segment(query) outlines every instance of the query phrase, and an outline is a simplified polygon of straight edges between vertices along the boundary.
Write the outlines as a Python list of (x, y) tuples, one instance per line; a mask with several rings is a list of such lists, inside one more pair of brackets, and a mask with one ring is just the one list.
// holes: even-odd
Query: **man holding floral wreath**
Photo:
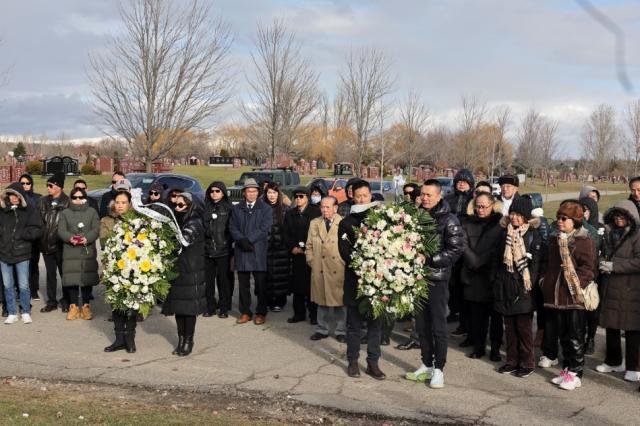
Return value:
[(420, 209), (423, 215), (428, 213), (436, 223), (437, 232), (440, 238), (440, 249), (426, 260), (430, 270), (429, 300), (425, 303), (423, 309), (416, 314), (416, 326), (421, 344), (422, 365), (414, 372), (407, 373), (406, 378), (415, 381), (423, 381), (430, 380), (429, 387), (434, 388), (444, 388), (444, 378), (443, 369), (446, 362), (447, 348), (447, 310), (449, 294), (448, 283), (451, 273), (451, 269), (464, 250), (465, 238), (464, 233), (457, 217), (452, 213), (448, 204), (442, 197), (440, 183), (434, 179), (429, 179), (421, 186), (421, 204)]

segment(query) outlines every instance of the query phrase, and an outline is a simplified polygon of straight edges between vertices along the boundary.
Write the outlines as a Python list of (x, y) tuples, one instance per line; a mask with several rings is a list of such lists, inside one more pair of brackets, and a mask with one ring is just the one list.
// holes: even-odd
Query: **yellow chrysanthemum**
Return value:
[(129, 243), (133, 241), (132, 240), (131, 232), (126, 232), (124, 237), (125, 241)]
[(140, 262), (140, 268), (142, 272), (146, 272), (145, 273), (150, 271), (152, 265), (150, 261), (147, 259), (146, 259)]
[(147, 239), (147, 234), (144, 232), (142, 232), (137, 235), (136, 239), (140, 241), (143, 241)]
[(124, 259), (121, 259), (117, 261), (117, 266), (121, 271), (126, 265), (126, 263)]
[(131, 260), (135, 260), (137, 257), (137, 252), (136, 248), (132, 247), (130, 247), (127, 251), (127, 257)]

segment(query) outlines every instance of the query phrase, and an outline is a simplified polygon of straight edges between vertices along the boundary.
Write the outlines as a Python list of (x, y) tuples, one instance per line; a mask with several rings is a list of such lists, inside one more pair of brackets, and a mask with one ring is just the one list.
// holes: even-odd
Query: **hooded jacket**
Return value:
[[(42, 234), (42, 222), (35, 207), (29, 205), (25, 198), (22, 187), (19, 183), (13, 183), (6, 189), (0, 193), (0, 261), (9, 264), (16, 264), (31, 258), (32, 249), (32, 245)], [(19, 203), (16, 208), (12, 208), (9, 199), (10, 194), (18, 197)]]
[(54, 200), (51, 195), (47, 195), (40, 198), (38, 202), (38, 207), (43, 225), (43, 232), (40, 241), (40, 249), (43, 254), (51, 254), (63, 249), (57, 234), (59, 217), (60, 213), (69, 206), (70, 202), (69, 198), (63, 191), (58, 198)]
[(173, 281), (167, 298), (163, 304), (162, 313), (166, 315), (181, 315), (196, 316), (206, 312), (204, 251), (205, 231), (202, 218), (202, 211), (198, 203), (194, 200), (187, 211), (176, 215), (182, 234), (189, 245), (183, 248), (178, 257), (177, 268), (179, 276)]
[(33, 177), (27, 173), (23, 173), (18, 180), (19, 183), (22, 179), (26, 179), (31, 182), (31, 189), (25, 191), (23, 186), (21, 186), (23, 193), (28, 205), (30, 205), (35, 208), (39, 199), (40, 199), (42, 195), (34, 192), (33, 187), (34, 189), (34, 184)]
[[(284, 239), (284, 217), (286, 208), (283, 203), (279, 204), (270, 204), (265, 194), (262, 198), (266, 205), (271, 207), (273, 214), (273, 221), (268, 238), (267, 265), (267, 283), (269, 290), (274, 297), (285, 296), (289, 293), (289, 282), (291, 270), (291, 259), (286, 245)], [(281, 196), (285, 194), (281, 193)]]
[(590, 212), (589, 220), (583, 222), (583, 226), (588, 230), (595, 244), (597, 253), (599, 253), (601, 249), (605, 229), (604, 225), (599, 222), (599, 215), (598, 206), (595, 200), (589, 197), (582, 197), (579, 201), (582, 205), (587, 207)]
[(578, 199), (579, 198), (580, 199), (584, 198), (588, 196), (590, 192), (596, 192), (599, 200), (600, 198), (600, 192), (595, 188), (597, 187), (591, 186), (586, 185), (581, 188)]
[[(229, 229), (229, 222), (233, 206), (228, 198), (226, 185), (220, 181), (214, 181), (208, 187), (205, 192), (204, 224), (205, 230), (205, 255), (210, 258), (226, 256), (230, 255), (232, 241)], [(223, 197), (220, 201), (216, 202), (212, 200), (210, 195), (213, 188), (217, 188), (222, 191)]]
[(439, 203), (431, 209), (427, 210), (422, 208), (419, 209), (420, 214), (429, 213), (436, 223), (436, 229), (440, 239), (440, 246), (438, 252), (428, 259), (427, 264), (430, 268), (430, 279), (432, 283), (439, 282), (446, 284), (450, 278), (452, 268), (464, 251), (465, 245), (465, 235), (459, 220), (450, 210), (448, 203), (442, 198)]
[[(467, 207), (473, 196), (473, 189), (475, 186), (475, 180), (471, 171), (467, 169), (461, 169), (455, 174), (453, 182), (454, 192), (446, 196), (445, 199), (449, 205), (451, 212), (459, 217), (466, 215)], [(456, 189), (457, 183), (461, 181), (465, 181), (469, 183), (470, 189), (465, 192), (461, 192)]]
[(547, 219), (544, 215), (543, 204), (543, 199), (541, 193), (529, 193), (527, 194), (523, 194), (522, 197), (526, 197), (530, 199), (532, 204), (533, 208), (531, 212), (532, 217), (535, 217), (539, 219), (539, 225), (537, 229), (541, 236), (543, 241), (544, 246), (546, 247), (548, 239), (550, 232), (550, 226)]
[[(604, 260), (613, 262), (613, 272), (609, 274), (601, 274), (602, 290), (600, 325), (605, 328), (624, 330), (640, 330), (640, 234), (639, 230), (640, 218), (634, 204), (629, 201), (620, 201), (604, 215), (606, 229), (603, 247)], [(613, 217), (615, 213), (620, 213), (627, 217), (629, 223), (627, 227), (617, 232), (613, 225)]]

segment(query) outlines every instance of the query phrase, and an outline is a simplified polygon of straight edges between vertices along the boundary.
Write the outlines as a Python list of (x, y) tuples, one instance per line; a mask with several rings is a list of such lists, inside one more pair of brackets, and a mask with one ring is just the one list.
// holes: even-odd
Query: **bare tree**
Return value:
[(625, 135), (625, 142), (624, 146), (625, 156), (631, 163), (632, 175), (637, 177), (640, 164), (640, 100), (637, 100), (629, 104), (625, 112), (624, 121), (626, 130)]
[(379, 104), (383, 104), (383, 98), (391, 91), (392, 81), (390, 70), (390, 65), (385, 55), (380, 51), (374, 48), (367, 48), (356, 52), (352, 50), (347, 57), (345, 69), (340, 73), (341, 90), (345, 97), (346, 105), (350, 115), (350, 122), (354, 137), (353, 145), (356, 173), (360, 176), (360, 167), (369, 150), (369, 138), (372, 131), (377, 125), (378, 112)]
[(506, 134), (511, 121), (511, 108), (508, 106), (503, 106), (498, 108), (495, 112), (496, 138), (492, 140), (491, 149), (491, 154), (490, 177), (494, 177), (494, 173), (497, 169), (499, 175), (503, 174), (503, 159), (505, 152), (504, 148), (507, 141)]
[(229, 98), (232, 81), (229, 75), (228, 54), (232, 39), (227, 25), (220, 18), (212, 19), (209, 5), (193, 0), (187, 6), (179, 7), (167, 0), (136, 0), (128, 7), (123, 5), (120, 11), (125, 30), (123, 36), (113, 37), (106, 53), (90, 55), (90, 84), (95, 101), (94, 109), (106, 135), (123, 137), (134, 155), (141, 157), (150, 172), (153, 161), (163, 157), (180, 141), (185, 133), (203, 126)]
[(251, 55), (257, 73), (249, 83), (252, 91), (250, 103), (243, 106), (242, 111), (245, 118), (255, 131), (253, 135), (257, 142), (267, 141), (269, 156), (274, 165), (278, 149), (287, 154), (291, 153), (299, 131), (311, 116), (318, 106), (319, 93), (317, 88), (318, 74), (313, 71), (307, 58), (303, 57), (294, 33), (289, 32), (282, 21), (277, 20), (268, 26), (259, 25), (255, 44), (256, 52)]
[(582, 144), (586, 160), (589, 164), (590, 172), (596, 176), (601, 176), (608, 173), (616, 151), (617, 133), (615, 119), (615, 112), (612, 106), (605, 104), (601, 104), (597, 108), (586, 121), (583, 127), (582, 138)]
[(541, 129), (543, 125), (543, 119), (538, 111), (531, 107), (526, 114), (521, 120), (517, 135), (518, 145), (516, 155), (518, 162), (529, 176), (533, 177), (536, 169), (541, 163), (540, 139)]
[(550, 121), (546, 119), (543, 119), (539, 135), (539, 152), (541, 173), (546, 186), (549, 181), (549, 176), (552, 165), (558, 154), (559, 144), (557, 137), (558, 121)]
[(461, 149), (463, 150), (462, 155), (462, 167), (466, 168), (470, 168), (477, 157), (477, 138), (486, 116), (486, 104), (481, 102), (475, 97), (464, 96), (462, 99), (462, 112), (459, 118), (460, 136), (462, 144)]
[[(408, 95), (405, 104), (401, 107), (400, 116), (405, 132), (405, 157), (410, 170), (416, 164), (418, 157), (422, 152), (426, 140), (424, 136), (426, 132), (430, 114), (429, 110), (424, 105), (415, 91), (411, 90)], [(411, 180), (411, 173), (408, 178)]]

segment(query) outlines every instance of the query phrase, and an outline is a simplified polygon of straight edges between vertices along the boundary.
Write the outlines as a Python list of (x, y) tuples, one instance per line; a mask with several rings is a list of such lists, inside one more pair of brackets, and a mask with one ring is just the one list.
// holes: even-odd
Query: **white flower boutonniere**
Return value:
[(343, 235), (341, 237), (342, 240), (347, 240), (348, 238), (347, 234), (345, 233), (343, 233)]
[(305, 243), (303, 242), (299, 242), (298, 244), (300, 248), (305, 248)]
[(212, 213), (211, 215), (212, 219), (217, 219), (218, 215), (216, 213)]
[(82, 222), (78, 223), (78, 227), (79, 229), (83, 229), (84, 228), (84, 224), (85, 223)]
[(600, 230), (599, 228), (597, 232), (598, 234), (599, 235), (604, 235), (605, 231), (604, 228), (600, 228)]

